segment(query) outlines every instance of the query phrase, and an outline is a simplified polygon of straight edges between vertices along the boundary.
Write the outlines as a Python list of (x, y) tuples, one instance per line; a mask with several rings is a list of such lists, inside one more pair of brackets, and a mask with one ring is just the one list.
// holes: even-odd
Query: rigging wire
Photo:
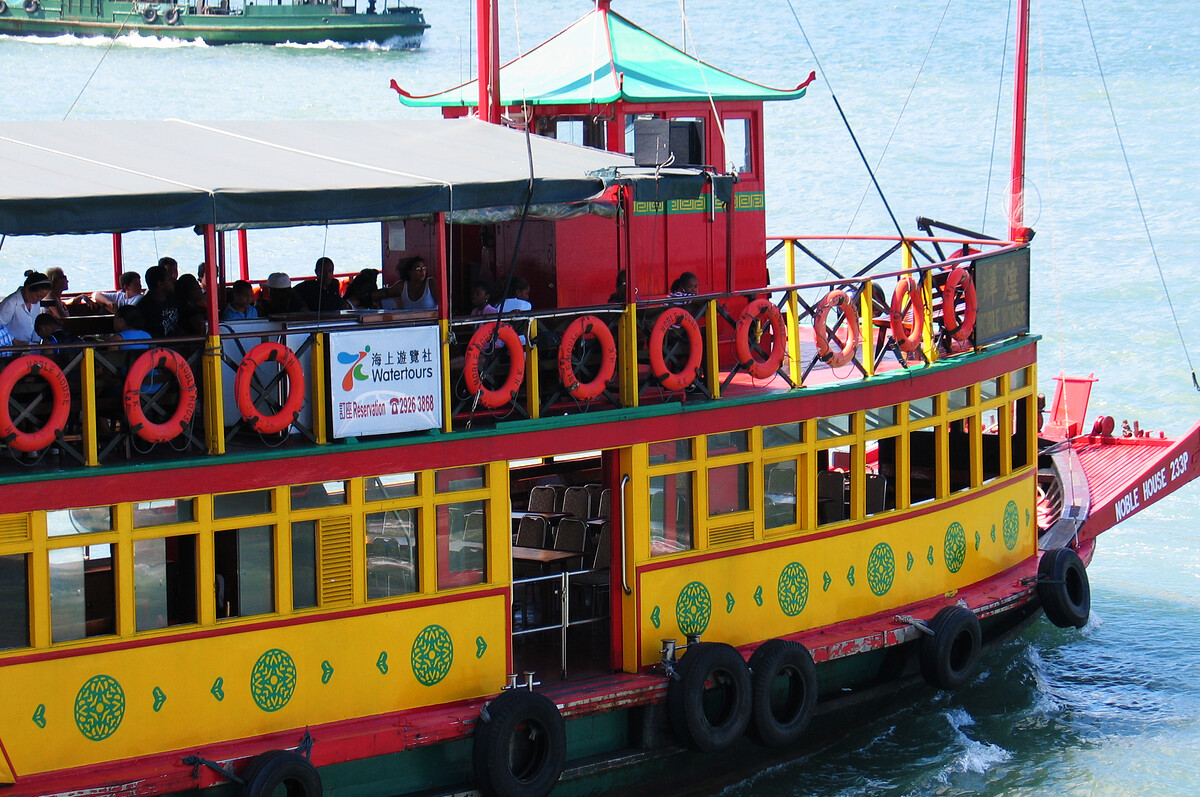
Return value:
[(1200, 386), (1174, 306), (1157, 253), (1140, 198), (1118, 123), (1087, 11), (1086, 0), (1080, 2), (1108, 107), (1138, 210), (1151, 252), (1181, 344), (1192, 378), (1193, 385), (1200, 391)]
[(1000, 111), (1005, 83), (1004, 74), (1007, 64), (1007, 47), (1009, 39), (1013, 8), (1012, 0), (1009, 0), (1004, 36), (1002, 40), (1003, 46), (1000, 69), (1000, 78), (997, 85), (996, 106), (994, 114), (993, 130), (987, 179), (984, 198), (983, 217), (980, 227), (980, 231), (987, 231), (987, 218), (996, 152), (996, 144), (1000, 122)]
[(824, 81), (830, 90), (830, 95), (841, 118), (881, 200), (887, 213), (899, 236), (904, 237), (904, 233), (892, 210), (872, 168), (843, 110), (830, 81), (810, 40), (800, 20), (791, 0), (786, 0), (787, 4)]
[(63, 121), (67, 120), (74, 108), (85, 92), (120, 35), (121, 35), (133, 12), (135, 6), (131, 5), (130, 9), (122, 20), (120, 26), (110, 40), (108, 45), (102, 54), (101, 57), (67, 110), (63, 117)]
[(701, 78), (716, 124), (717, 131), (722, 142), (722, 148), (726, 154), (726, 160), (728, 160), (728, 146), (722, 121), (715, 105), (715, 101), (707, 80), (694, 35), (692, 34), (685, 7), (685, 0), (679, 0), (682, 28), (682, 51), (687, 55), (687, 43), (690, 38), (696, 64), (697, 72)]

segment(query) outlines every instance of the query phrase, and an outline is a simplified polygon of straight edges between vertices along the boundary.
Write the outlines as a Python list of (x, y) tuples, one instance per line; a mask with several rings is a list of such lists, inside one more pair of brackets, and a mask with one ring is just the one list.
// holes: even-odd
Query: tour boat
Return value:
[(231, 4), (230, 0), (187, 0), (183, 2), (139, 0), (0, 0), (0, 34), (27, 36), (116, 36), (134, 34), (166, 39), (201, 40), (209, 44), (308, 44), (326, 41), (354, 44), (371, 42), (404, 48), (418, 48), (428, 26), (420, 8), (384, 1), (380, 8), (371, 0), (366, 12), (358, 12), (354, 2), (348, 4), (327, 0), (299, 0), (273, 3), (248, 1)]
[[(547, 795), (551, 790), (624, 792), (664, 760), (672, 781), (736, 769), (753, 745), (781, 756), (812, 743), (810, 720), (833, 720), (909, 688), (972, 689), (983, 650), (1037, 622), (1082, 628), (1091, 610), (1087, 569), (1099, 534), (1190, 482), (1200, 473), (1200, 425), (1175, 438), (1086, 416), (1093, 379), (1059, 377), (1047, 408), (1038, 401), (1038, 337), (1029, 329), (1032, 231), (1021, 222), (1026, 0), (1019, 4), (1012, 212), (1000, 237), (926, 220), (920, 233), (852, 240), (872, 252), (844, 274), (820, 256), (825, 235), (765, 236), (763, 102), (801, 101), (808, 88), (769, 89), (699, 62), (611, 11), (607, 0), (555, 38), (499, 70), (494, 9), (481, 0), (479, 81), (405, 103), (444, 106), (447, 120), (353, 122), (29, 122), (0, 124), (0, 235), (112, 234), (115, 273), (122, 273), (122, 235), (135, 230), (196, 229), (205, 248), (207, 336), (14, 347), (0, 369), (0, 752), (3, 794), (291, 793)], [(381, 269), (390, 281), (417, 256), (429, 266), (436, 309), (314, 312), (221, 323), (226, 284), (249, 274), (256, 228), (378, 222)], [(494, 304), (528, 283), (530, 309), (471, 314), (475, 281), (492, 282)], [(172, 141), (171, 149), (151, 158), (129, 140)], [(827, 278), (797, 283), (797, 263), (812, 262)]]

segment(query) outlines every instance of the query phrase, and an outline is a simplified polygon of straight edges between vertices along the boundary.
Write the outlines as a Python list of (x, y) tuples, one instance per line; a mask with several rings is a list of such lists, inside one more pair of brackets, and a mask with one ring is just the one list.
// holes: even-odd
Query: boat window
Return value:
[(793, 423), (767, 427), (763, 427), (763, 447), (770, 448), (798, 444), (803, 441), (803, 423)]
[(436, 471), (435, 491), (441, 493), (482, 488), (486, 486), (486, 471), (485, 466), (480, 465), (476, 466), (468, 466)]
[(1010, 405), (1013, 409), (1012, 460), (1012, 466), (1014, 470), (1027, 466), (1030, 462), (1030, 452), (1034, 442), (1034, 436), (1030, 433), (1032, 425), (1030, 415), (1033, 400), (1032, 396), (1019, 399)]
[(627, 114), (625, 118), (624, 153), (629, 155), (633, 155), (635, 150), (635, 125), (637, 120), (642, 119), (647, 120), (660, 118), (660, 114), (648, 113), (643, 113), (639, 114)]
[(952, 421), (949, 425), (948, 445), (949, 485), (950, 492), (956, 492), (970, 488), (971, 441), (970, 424), (978, 423), (977, 416), (971, 418)]
[(317, 606), (317, 564), (316, 560), (317, 546), (316, 539), (318, 522), (310, 520), (291, 523), (292, 591), (293, 609), (311, 608)]
[(740, 464), (709, 468), (708, 473), (708, 514), (714, 516), (749, 510), (749, 464)]
[(743, 453), (749, 450), (749, 433), (745, 431), (738, 431), (707, 435), (707, 455), (712, 456), (718, 456), (736, 453)]
[(134, 593), (136, 612), (136, 630), (144, 631), (197, 622), (197, 589), (196, 538), (193, 534), (172, 537), (140, 540), (133, 543), (134, 571)]
[(838, 416), (818, 419), (817, 424), (817, 439), (825, 439), (842, 436), (850, 434), (852, 427), (852, 415)]
[(291, 486), (291, 506), (293, 510), (345, 505), (347, 501), (346, 488), (346, 482), (332, 482), (296, 485)]
[(725, 118), (724, 124), (725, 170), (730, 173), (748, 173), (753, 171), (750, 119), (741, 118)]
[(557, 140), (582, 146), (584, 142), (584, 123), (582, 119), (567, 117), (565, 118), (558, 118), (554, 120), (554, 126), (553, 135)]
[(650, 504), (651, 556), (670, 554), (693, 549), (693, 483), (692, 472), (650, 477)]
[(481, 500), (440, 505), (436, 507), (438, 560), (438, 590), (483, 583), (486, 579), (485, 567), (487, 502)]
[(142, 528), (189, 522), (193, 521), (195, 516), (194, 505), (194, 499), (187, 498), (134, 503), (133, 509), (133, 528)]
[(649, 444), (649, 465), (657, 465), (678, 462), (689, 461), (693, 458), (691, 438), (679, 440), (653, 443)]
[(419, 510), (414, 508), (366, 514), (366, 553), (367, 597), (373, 599), (409, 594), (418, 590), (418, 571), (417, 522)]
[(887, 436), (867, 446), (865, 459), (867, 470), (865, 477), (865, 512), (868, 516), (896, 508), (896, 481), (901, 477), (897, 462), (898, 436)]
[(702, 166), (706, 164), (704, 120), (698, 117), (679, 117), (670, 119), (669, 135), (670, 151), (675, 166)]
[(54, 537), (96, 532), (110, 531), (113, 527), (113, 517), (112, 506), (81, 508), (67, 510), (51, 511), (46, 513), (47, 531), (48, 537)]
[(214, 551), (216, 578), (216, 609), (218, 618), (258, 615), (274, 611), (273, 585), (274, 581), (273, 530), (269, 525), (214, 532)]
[(1029, 384), (1028, 375), (1028, 369), (1022, 368), (1009, 374), (1009, 391), (1016, 390), (1025, 387)]
[(767, 463), (763, 467), (765, 488), (764, 497), (764, 521), (766, 530), (796, 525), (797, 519), (797, 460), (788, 460), (783, 462)]
[(936, 497), (937, 474), (939, 465), (936, 447), (936, 431), (932, 429), (921, 429), (909, 433), (910, 455), (910, 503), (914, 505), (925, 501), (932, 500)]
[(1002, 468), (1000, 454), (1000, 410), (994, 408), (981, 413), (982, 441), (982, 481), (987, 482), (1002, 475)]
[(935, 395), (909, 402), (909, 421), (919, 421), (929, 419), (937, 414), (936, 399)]
[(24, 554), (0, 556), (0, 649), (28, 647), (30, 643), (28, 584), (28, 556)]
[(897, 408), (894, 404), (893, 406), (869, 409), (865, 413), (866, 430), (871, 431), (891, 427), (896, 425), (898, 415)]
[(113, 546), (105, 544), (49, 550), (51, 609), (51, 638), (54, 643), (116, 633), (115, 610), (115, 562)]
[(396, 498), (416, 496), (418, 492), (416, 477), (414, 473), (399, 473), (365, 478), (365, 501), (378, 501)]
[(272, 490), (267, 490), (213, 495), (213, 519), (220, 519), (270, 513), (272, 509)]
[(1001, 391), (1000, 379), (984, 380), (980, 385), (981, 396), (981, 400), (985, 401), (996, 398), (1000, 395)]
[(971, 392), (969, 387), (948, 392), (947, 396), (948, 404), (948, 410), (953, 411), (963, 409), (971, 406)]

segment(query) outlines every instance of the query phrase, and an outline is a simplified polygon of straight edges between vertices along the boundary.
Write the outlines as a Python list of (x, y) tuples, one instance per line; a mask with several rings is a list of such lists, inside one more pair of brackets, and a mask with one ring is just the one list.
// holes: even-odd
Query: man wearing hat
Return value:
[(308, 309), (300, 297), (296, 296), (289, 276), (282, 271), (270, 274), (265, 285), (265, 296), (261, 297), (258, 304), (258, 316), (263, 317), (282, 314), (304, 312)]
[(7, 329), (16, 345), (22, 345), (41, 342), (34, 329), (34, 319), (42, 313), (41, 301), (47, 297), (51, 290), (51, 282), (45, 274), (30, 270), (25, 272), (25, 283), (0, 303), (0, 324)]

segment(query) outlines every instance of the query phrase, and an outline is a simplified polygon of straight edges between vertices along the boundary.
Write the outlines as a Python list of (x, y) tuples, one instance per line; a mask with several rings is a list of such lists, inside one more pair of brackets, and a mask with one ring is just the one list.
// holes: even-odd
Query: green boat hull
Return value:
[(355, 44), (370, 42), (410, 48), (418, 48), (427, 25), (420, 9), (411, 7), (396, 8), (377, 13), (353, 13), (332, 4), (276, 5), (250, 5), (233, 13), (199, 13), (202, 7), (159, 3), (62, 0), (58, 3), (35, 0), (3, 0), (6, 7), (0, 13), (0, 34), (27, 36), (58, 36), (63, 35), (112, 37), (134, 33), (144, 36), (184, 40), (203, 40), (209, 44), (308, 44), (327, 41)]

